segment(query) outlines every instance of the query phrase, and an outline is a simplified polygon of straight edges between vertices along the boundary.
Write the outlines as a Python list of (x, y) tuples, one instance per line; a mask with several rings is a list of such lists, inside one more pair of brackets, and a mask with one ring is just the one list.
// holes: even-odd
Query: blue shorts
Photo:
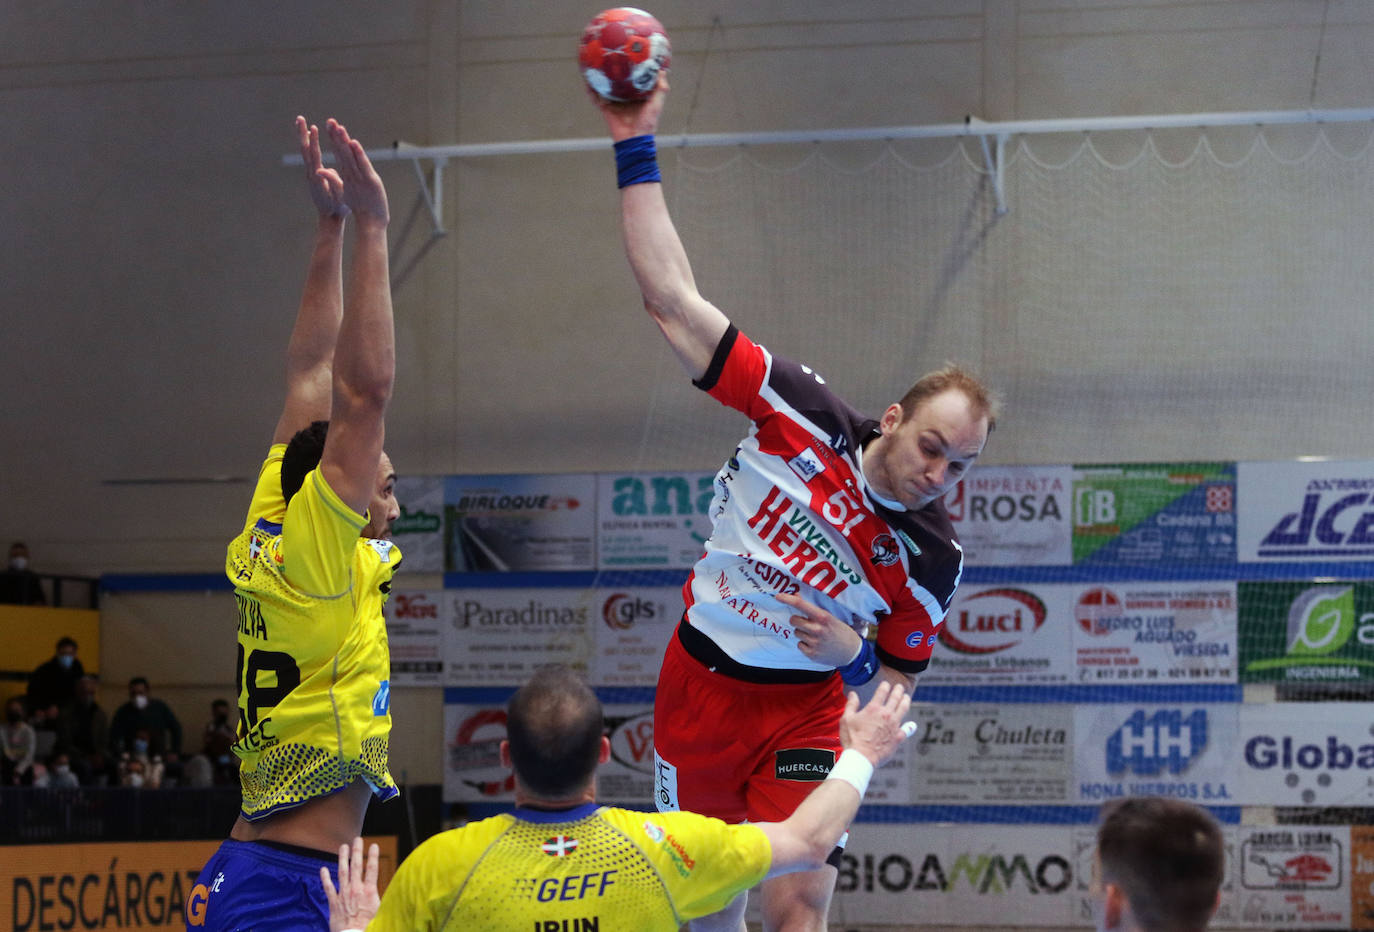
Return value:
[(243, 841), (225, 840), (202, 870), (187, 899), (185, 919), (188, 932), (266, 932), (329, 929), (329, 906), (319, 877), (320, 866), (326, 866), (337, 885), (337, 856), (301, 848)]

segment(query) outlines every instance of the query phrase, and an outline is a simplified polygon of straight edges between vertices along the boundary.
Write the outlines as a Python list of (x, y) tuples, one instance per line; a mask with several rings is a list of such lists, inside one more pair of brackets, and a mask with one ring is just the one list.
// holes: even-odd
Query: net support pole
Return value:
[[(1225, 112), (990, 122), (969, 116), (962, 123), (747, 133), (659, 135), (659, 149), (858, 141), (979, 137), (994, 187), (999, 215), (1007, 211), (1002, 180), (1006, 142), (1013, 136), (1060, 133), (1082, 133), (1179, 128), (1205, 128), (1246, 125), (1260, 127), (1284, 124), (1374, 122), (1374, 108), (1352, 109)], [(436, 236), (445, 235), (442, 214), (442, 172), (449, 159), (604, 150), (611, 144), (603, 137), (424, 146), (397, 141), (388, 147), (366, 151), (373, 162), (405, 160), (414, 163)], [(299, 153), (283, 155), (282, 165), (299, 166), (304, 164)], [(432, 162), (432, 187), (420, 168), (421, 161)], [(995, 140), (995, 149), (990, 147), (989, 138)]]
[[(988, 175), (992, 181), (996, 206), (996, 214), (1000, 216), (1008, 212), (1005, 196), (1004, 181), (1005, 147), (1009, 134), (1000, 132), (995, 134), (996, 145), (995, 154), (989, 148), (989, 134), (980, 134), (979, 139)], [(965, 118), (966, 125), (977, 125), (986, 126), (987, 122), (970, 115)]]

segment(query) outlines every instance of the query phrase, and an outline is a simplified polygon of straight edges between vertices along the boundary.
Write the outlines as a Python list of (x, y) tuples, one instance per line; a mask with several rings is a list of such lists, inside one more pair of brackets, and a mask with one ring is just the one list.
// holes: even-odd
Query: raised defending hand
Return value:
[(616, 142), (636, 136), (655, 134), (669, 88), (667, 71), (659, 73), (658, 84), (650, 96), (642, 101), (626, 102), (617, 102), (604, 99), (588, 86), (587, 92), (600, 110), (606, 122), (612, 141)]
[(295, 120), (311, 198), (321, 217), (341, 217), (349, 214), (349, 207), (343, 201), (343, 184), (336, 170), (323, 167), (317, 126), (308, 123), (304, 117), (298, 115)]
[(886, 762), (908, 736), (908, 730), (902, 726), (911, 704), (910, 694), (900, 687), (885, 681), (880, 683), (869, 703), (860, 710), (858, 693), (848, 693), (846, 708), (841, 720), (839, 732), (842, 745), (859, 751), (876, 767)]
[(380, 177), (373, 167), (361, 143), (351, 137), (344, 126), (332, 118), (327, 121), (326, 129), (335, 159), (337, 174), (342, 184), (340, 199), (354, 214), (360, 225), (386, 225), (389, 221), (389, 207), (385, 189)]
[(827, 611), (796, 595), (778, 594), (777, 599), (799, 612), (789, 619), (795, 631), (798, 648), (804, 655), (816, 662), (834, 667), (841, 667), (853, 660), (860, 646), (860, 636), (854, 628)]
[(342, 932), (349, 929), (363, 929), (377, 913), (380, 901), (377, 885), (379, 866), (379, 848), (375, 843), (368, 847), (365, 869), (363, 857), (363, 840), (359, 837), (350, 845), (340, 845), (338, 866), (339, 888), (335, 889), (327, 868), (320, 868), (321, 881), (330, 907), (330, 932)]

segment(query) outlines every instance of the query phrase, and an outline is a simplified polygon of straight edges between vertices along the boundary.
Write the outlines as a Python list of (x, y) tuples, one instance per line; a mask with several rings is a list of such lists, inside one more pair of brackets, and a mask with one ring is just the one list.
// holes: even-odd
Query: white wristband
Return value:
[(831, 780), (843, 780), (855, 788), (862, 799), (864, 795), (875, 769), (872, 763), (860, 752), (851, 748), (842, 752), (826, 779)]

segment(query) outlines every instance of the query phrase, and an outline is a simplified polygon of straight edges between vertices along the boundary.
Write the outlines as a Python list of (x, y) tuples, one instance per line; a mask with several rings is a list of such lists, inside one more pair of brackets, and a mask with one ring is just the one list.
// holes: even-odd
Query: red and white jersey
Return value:
[(913, 675), (924, 670), (962, 573), (963, 553), (940, 498), (916, 512), (887, 507), (870, 490), (860, 467), (863, 445), (880, 434), (878, 421), (865, 417), (836, 396), (812, 369), (772, 355), (731, 326), (723, 337), (708, 371), (695, 385), (752, 419), (751, 431), (717, 475), (711, 510), (713, 532), (683, 591), (689, 622), (738, 663), (770, 669), (828, 670), (799, 652), (790, 620), (794, 610), (776, 599), (776, 593), (795, 593), (848, 622), (877, 624), (877, 652), (882, 663)]

